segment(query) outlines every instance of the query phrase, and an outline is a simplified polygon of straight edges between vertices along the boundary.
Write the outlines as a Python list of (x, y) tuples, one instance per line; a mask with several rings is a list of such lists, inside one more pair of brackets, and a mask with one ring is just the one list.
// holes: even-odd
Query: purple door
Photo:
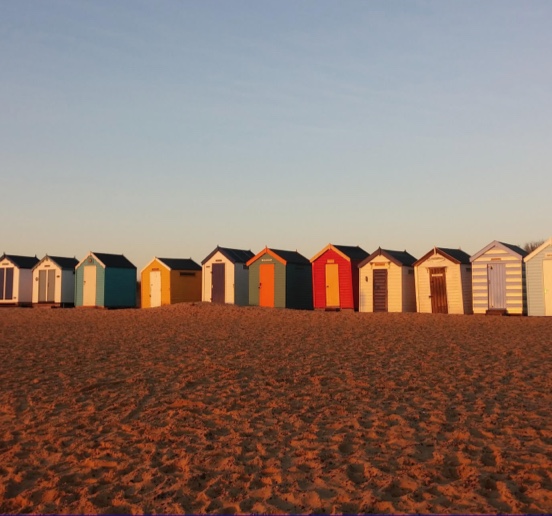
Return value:
[(225, 263), (214, 263), (212, 267), (212, 294), (211, 299), (213, 303), (225, 304)]

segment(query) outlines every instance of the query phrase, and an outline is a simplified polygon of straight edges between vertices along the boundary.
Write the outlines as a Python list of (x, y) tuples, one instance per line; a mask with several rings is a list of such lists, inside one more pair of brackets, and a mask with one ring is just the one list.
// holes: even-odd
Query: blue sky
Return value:
[(17, 1), (0, 3), (0, 161), (2, 185), (0, 253), (83, 256), (90, 250), (123, 253), (141, 269), (153, 256), (191, 257), (200, 262), (217, 244), (258, 251), (265, 246), (297, 250), (309, 258), (327, 244), (359, 245), (371, 253), (377, 248), (406, 249), (418, 258), (435, 245), (465, 249), (471, 255), (495, 239), (517, 244), (552, 236), (552, 64), (551, 1), (311, 1), (291, 2), (225, 1)]

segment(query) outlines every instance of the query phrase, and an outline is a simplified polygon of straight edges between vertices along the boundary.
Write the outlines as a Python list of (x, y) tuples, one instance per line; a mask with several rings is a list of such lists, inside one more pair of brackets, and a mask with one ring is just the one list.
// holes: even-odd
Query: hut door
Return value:
[(12, 300), (13, 298), (14, 267), (10, 267), (1, 269), (0, 270), (0, 299), (5, 300)]
[(429, 268), (430, 284), (430, 292), (432, 313), (448, 313), (446, 282), (446, 267), (439, 267), (437, 268)]
[(212, 292), (211, 301), (214, 303), (218, 303), (225, 304), (225, 263), (214, 263), (212, 266)]
[(150, 307), (157, 307), (161, 306), (161, 271), (150, 271)]
[(0, 268), (0, 300), (9, 300), (13, 299), (13, 286), (14, 270), (13, 266), (8, 268)]
[(93, 266), (84, 266), (83, 277), (83, 306), (95, 306), (96, 302), (96, 266), (92, 265)]
[(43, 270), (39, 270), (38, 301), (39, 303), (46, 302), (47, 282), (47, 272), (49, 271)]
[(340, 307), (339, 275), (339, 265), (334, 263), (335, 264), (326, 264), (325, 268), (326, 284), (326, 307)]
[(375, 269), (373, 273), (373, 308), (374, 312), (388, 312), (388, 297), (387, 293), (388, 289), (388, 273), (387, 269)]
[(274, 264), (261, 264), (259, 270), (260, 281), (259, 286), (259, 306), (274, 307), (274, 270)]
[(493, 263), (487, 265), (488, 285), (488, 307), (491, 309), (502, 309), (506, 308), (506, 293), (505, 289), (506, 285), (505, 276), (505, 264), (499, 263)]
[(39, 278), (38, 301), (40, 303), (45, 302), (49, 303), (53, 303), (55, 299), (55, 278), (56, 270), (39, 270)]
[(544, 294), (545, 316), (552, 316), (552, 260), (543, 260), (543, 282)]

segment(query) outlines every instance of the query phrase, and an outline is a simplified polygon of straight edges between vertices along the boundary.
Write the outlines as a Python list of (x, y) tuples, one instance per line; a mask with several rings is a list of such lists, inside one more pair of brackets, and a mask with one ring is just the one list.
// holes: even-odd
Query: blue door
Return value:
[(488, 272), (488, 285), (489, 309), (502, 309), (506, 308), (506, 291), (505, 268), (505, 264), (501, 263), (496, 263), (492, 264), (488, 264), (487, 268)]

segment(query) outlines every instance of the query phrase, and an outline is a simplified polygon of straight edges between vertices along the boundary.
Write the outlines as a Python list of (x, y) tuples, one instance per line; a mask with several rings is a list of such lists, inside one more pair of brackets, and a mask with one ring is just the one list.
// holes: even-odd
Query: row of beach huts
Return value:
[(137, 268), (123, 255), (91, 252), (79, 262), (76, 258), (46, 256), (42, 258), (4, 254), (0, 259), (0, 305), (122, 308), (129, 307), (156, 307), (175, 303), (200, 301), (227, 304), (303, 309), (356, 310), (363, 312), (404, 312), (552, 316), (552, 237), (529, 254), (518, 246), (495, 241), (471, 256), (459, 249), (435, 247), (418, 259), (406, 252), (378, 248), (372, 255), (357, 246), (328, 245), (309, 260), (298, 252), (266, 248), (255, 255), (250, 251), (217, 246), (200, 264), (190, 259), (154, 257), (141, 271), (139, 294), (137, 287)]

